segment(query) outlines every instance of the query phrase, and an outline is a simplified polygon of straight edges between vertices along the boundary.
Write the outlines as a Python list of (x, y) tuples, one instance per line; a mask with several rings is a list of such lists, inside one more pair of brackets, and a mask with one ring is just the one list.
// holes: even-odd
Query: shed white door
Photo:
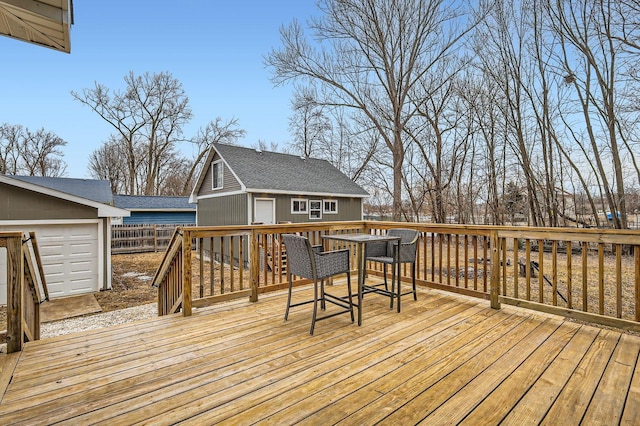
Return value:
[(275, 199), (267, 199), (255, 198), (255, 210), (254, 221), (265, 224), (275, 224)]
[[(29, 231), (35, 231), (49, 294), (52, 298), (100, 291), (100, 281), (102, 275), (101, 249), (99, 227), (98, 223), (77, 223), (75, 224), (40, 224), (17, 226), (0, 226), (0, 231), (18, 230)], [(0, 303), (6, 304), (6, 269), (0, 262)]]

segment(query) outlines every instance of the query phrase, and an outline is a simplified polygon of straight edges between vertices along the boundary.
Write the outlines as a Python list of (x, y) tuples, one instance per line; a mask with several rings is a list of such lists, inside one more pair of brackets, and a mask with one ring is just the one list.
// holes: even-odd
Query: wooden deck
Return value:
[(317, 323), (315, 336), (309, 336), (310, 306), (295, 308), (286, 324), (283, 320), (285, 294), (263, 295), (259, 303), (237, 302), (194, 311), (194, 317), (168, 316), (101, 330), (57, 337), (27, 344), (23, 353), (0, 357), (0, 424), (47, 424), (59, 422), (71, 424), (171, 424), (183, 421), (189, 424), (363, 424), (561, 424), (640, 424), (640, 337), (565, 321), (560, 318), (509, 307), (492, 311), (488, 302), (424, 289), (415, 303), (406, 297), (401, 315), (389, 310), (387, 299), (374, 295), (366, 296), (363, 327), (354, 326), (345, 314)]

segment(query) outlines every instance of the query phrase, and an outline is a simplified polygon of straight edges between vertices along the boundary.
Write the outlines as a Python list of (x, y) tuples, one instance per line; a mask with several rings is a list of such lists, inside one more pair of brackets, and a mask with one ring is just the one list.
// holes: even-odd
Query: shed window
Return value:
[(310, 201), (309, 202), (309, 218), (312, 219), (322, 219), (322, 201), (316, 200), (312, 200)]
[(292, 199), (291, 202), (291, 213), (294, 214), (304, 214), (308, 213), (308, 203), (306, 199)]
[(337, 214), (338, 212), (337, 204), (337, 200), (323, 200), (323, 213), (326, 214)]
[(217, 161), (212, 163), (212, 189), (218, 189), (223, 187), (223, 165), (222, 161)]

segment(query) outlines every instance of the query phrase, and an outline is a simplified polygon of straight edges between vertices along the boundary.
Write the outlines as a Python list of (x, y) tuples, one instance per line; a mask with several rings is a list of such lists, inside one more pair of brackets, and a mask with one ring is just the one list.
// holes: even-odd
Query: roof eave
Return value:
[(309, 196), (328, 197), (353, 198), (368, 198), (369, 194), (342, 193), (330, 192), (311, 192), (301, 191), (281, 190), (269, 189), (251, 188), (247, 188), (246, 191), (248, 193), (262, 193), (277, 194), (290, 195)]

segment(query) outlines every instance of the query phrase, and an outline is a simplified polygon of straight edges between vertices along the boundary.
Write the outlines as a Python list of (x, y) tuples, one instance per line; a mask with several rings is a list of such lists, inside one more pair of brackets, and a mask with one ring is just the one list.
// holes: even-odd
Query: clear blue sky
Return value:
[(137, 75), (167, 71), (181, 82), (190, 102), (195, 117), (185, 131), (185, 136), (190, 137), (201, 127), (217, 117), (225, 119), (237, 118), (247, 133), (241, 144), (248, 146), (262, 140), (283, 145), (289, 141), (288, 123), (291, 87), (273, 87), (269, 79), (271, 73), (264, 67), (263, 58), (271, 49), (280, 47), (279, 27), (295, 18), (304, 23), (317, 12), (314, 0), (241, 0), (227, 1), (205, 0), (114, 0), (110, 1), (74, 0), (74, 24), (71, 29), (71, 53), (67, 54), (5, 37), (0, 36), (0, 123), (20, 124), (34, 131), (43, 127), (67, 141), (64, 151), (68, 177), (88, 177), (86, 165), (91, 152), (105, 141), (112, 132), (111, 127), (88, 108), (72, 98), (70, 92), (93, 87), (95, 81), (115, 90), (124, 89), (124, 76), (131, 70)]

